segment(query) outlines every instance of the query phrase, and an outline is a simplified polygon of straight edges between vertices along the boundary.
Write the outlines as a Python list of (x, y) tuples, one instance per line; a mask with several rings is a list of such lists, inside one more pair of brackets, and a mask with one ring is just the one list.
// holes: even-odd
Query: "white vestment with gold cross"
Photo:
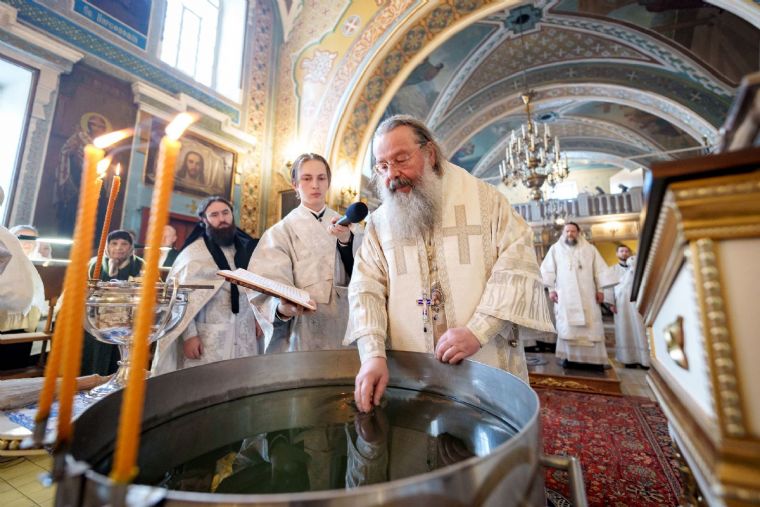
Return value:
[[(363, 242), (356, 257), (353, 276), (349, 288), (350, 315), (346, 343), (357, 341), (362, 361), (372, 357), (385, 357), (385, 349), (433, 353), (442, 328), (468, 327), (483, 346), (471, 359), (507, 370), (527, 381), (527, 372), (523, 347), (514, 336), (512, 324), (542, 331), (554, 332), (535, 255), (530, 227), (511, 207), (507, 199), (492, 186), (474, 177), (463, 169), (444, 162), (441, 215), (432, 231), (420, 238), (400, 240), (391, 228), (384, 206), (380, 206), (370, 217)], [(432, 287), (439, 287), (443, 301), (442, 309), (438, 315), (423, 300), (431, 297)], [(433, 322), (436, 315), (445, 322)]]

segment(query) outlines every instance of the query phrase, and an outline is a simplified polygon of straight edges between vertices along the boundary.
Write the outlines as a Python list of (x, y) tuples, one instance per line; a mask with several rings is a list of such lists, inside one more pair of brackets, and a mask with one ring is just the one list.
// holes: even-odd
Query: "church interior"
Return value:
[[(176, 233), (164, 249), (178, 250), (194, 232), (210, 196), (221, 196), (233, 210), (236, 227), (255, 240), (302, 205), (291, 170), (302, 152), (322, 155), (332, 172), (325, 203), (340, 216), (355, 202), (367, 203), (372, 218), (385, 199), (377, 181), (376, 128), (393, 115), (412, 115), (429, 127), (444, 159), (497, 191), (529, 226), (540, 275), (572, 228), (603, 262), (598, 269), (626, 273), (607, 285), (596, 279), (604, 360), (593, 369), (561, 359), (563, 297), (548, 284), (544, 296), (558, 333), (519, 329), (531, 390), (517, 379), (485, 388), (493, 368), (466, 365), (467, 376), (445, 378), (440, 364), (419, 363), (441, 394), (494, 406), (471, 419), (484, 440), (463, 450), (462, 462), (429, 474), (430, 486), (386, 491), (367, 485), (374, 497), (350, 497), (348, 476), (322, 496), (300, 497), (298, 480), (279, 477), (294, 489), (253, 490), (218, 502), (257, 505), (409, 505), (412, 501), (448, 505), (679, 505), (760, 506), (760, 347), (756, 323), (760, 267), (754, 261), (760, 245), (760, 109), (760, 2), (747, 0), (0, 0), (0, 226), (18, 235), (44, 286), (44, 300), (29, 326), (0, 327), (0, 502), (3, 506), (217, 504), (214, 495), (118, 498), (119, 480), (74, 477), (60, 447), (32, 445), (39, 392), (54, 391), (58, 371), (51, 374), (58, 315), (76, 303), (62, 303), (75, 286), (69, 265), (94, 256), (109, 232), (120, 230), (151, 273), (152, 249), (162, 234), (154, 223), (159, 210)], [(167, 479), (160, 467), (162, 439), (172, 441), (171, 428), (192, 432), (193, 409), (212, 418), (214, 409), (192, 404), (214, 398), (210, 385), (245, 390), (239, 368), (210, 364), (196, 398), (172, 395), (167, 383), (148, 381), (139, 467), (169, 490), (199, 478)], [(88, 450), (111, 443), (122, 430), (115, 393), (87, 408), (75, 393), (103, 382), (82, 376), (71, 388), (75, 425), (57, 430)], [(279, 371), (299, 368), (305, 378), (319, 382), (318, 364), (333, 378), (360, 367), (355, 349), (348, 364), (318, 356), (313, 362), (272, 355), (270, 378), (254, 377), (264, 385), (280, 378)], [(492, 445), (497, 436), (487, 419), (518, 408), (536, 413), (512, 439), (526, 433), (539, 454)], [(241, 459), (257, 470), (268, 460), (252, 440), (240, 438), (245, 446), (217, 461), (212, 492), (232, 483)], [(419, 408), (431, 411), (427, 450), (443, 465), (441, 440), (464, 420), (425, 398)], [(85, 191), (89, 147), (105, 133), (130, 131), (105, 149), (107, 164), (95, 191)], [(620, 360), (622, 305), (640, 325), (645, 357)], [(185, 112), (194, 120), (179, 138), (173, 180), (166, 186), (168, 124)], [(424, 374), (398, 381), (387, 409), (402, 418), (403, 391), (423, 388)], [(155, 392), (171, 396), (174, 414), (185, 413), (185, 423), (159, 423), (160, 407)], [(390, 462), (415, 440), (399, 428), (390, 447)], [(416, 364), (402, 353), (390, 359), (391, 378)], [(470, 227), (462, 210), (451, 233), (467, 244)], [(98, 448), (93, 470), (105, 470), (125, 456), (108, 457)], [(351, 443), (346, 456), (325, 466), (326, 474), (351, 467)], [(313, 436), (296, 437), (286, 436), (301, 456)], [(59, 397), (63, 400), (68, 356), (63, 356)], [(167, 375), (191, 383), (192, 368)], [(95, 486), (118, 492), (106, 502)], [(130, 353), (134, 362), (149, 361), (136, 347)], [(527, 492), (522, 496), (504, 493), (516, 484)], [(595, 277), (583, 262), (577, 276)], [(93, 215), (89, 234), (84, 233), (87, 212)], [(187, 452), (188, 468), (202, 459)], [(267, 419), (236, 408), (266, 426)], [(566, 260), (556, 261), (557, 283)], [(272, 411), (287, 408), (272, 398)]]

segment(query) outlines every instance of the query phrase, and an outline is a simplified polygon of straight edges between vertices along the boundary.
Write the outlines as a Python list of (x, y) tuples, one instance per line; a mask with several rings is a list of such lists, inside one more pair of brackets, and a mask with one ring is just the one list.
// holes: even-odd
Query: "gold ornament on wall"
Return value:
[(668, 352), (668, 354), (675, 363), (682, 368), (688, 370), (689, 366), (687, 358), (685, 354), (685, 340), (683, 328), (683, 318), (679, 315), (675, 321), (665, 327), (664, 332), (664, 337)]

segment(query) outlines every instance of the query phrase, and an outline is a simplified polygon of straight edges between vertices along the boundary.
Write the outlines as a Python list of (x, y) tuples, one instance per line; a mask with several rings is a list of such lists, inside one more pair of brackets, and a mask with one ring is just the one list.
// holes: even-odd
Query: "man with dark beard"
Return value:
[(573, 222), (567, 222), (564, 227), (562, 236), (548, 251), (541, 265), (541, 271), (544, 282), (550, 292), (550, 298), (554, 301), (558, 339), (556, 349), (556, 355), (562, 362), (563, 367), (569, 368), (590, 365), (592, 369), (603, 370), (608, 361), (606, 352), (604, 328), (599, 304), (603, 301), (603, 290), (609, 278), (608, 268), (595, 246), (586, 241), (582, 235), (579, 225)]
[(383, 203), (370, 217), (363, 242), (357, 254), (349, 290), (350, 318), (345, 344), (357, 342), (362, 363), (355, 385), (355, 399), (359, 410), (366, 412), (379, 403), (388, 381), (388, 371), (385, 356), (386, 345), (392, 349), (432, 353), (443, 363), (455, 364), (468, 357), (509, 371), (527, 382), (528, 378), (523, 348), (512, 329), (518, 326), (553, 332), (533, 245), (531, 229), (495, 188), (445, 160), (429, 129), (421, 121), (399, 114), (386, 120), (377, 128), (373, 143), (375, 178)]
[(261, 333), (252, 309), (242, 290), (216, 275), (217, 271), (247, 267), (257, 242), (235, 226), (232, 203), (220, 196), (212, 196), (203, 200), (198, 207), (198, 214), (201, 220), (185, 242), (168, 276), (177, 278), (183, 284), (214, 286), (212, 289), (196, 289), (191, 294), (184, 319), (175, 330), (158, 342), (158, 348), (153, 365), (154, 372), (158, 374), (217, 361), (260, 354), (262, 347), (259, 337)]

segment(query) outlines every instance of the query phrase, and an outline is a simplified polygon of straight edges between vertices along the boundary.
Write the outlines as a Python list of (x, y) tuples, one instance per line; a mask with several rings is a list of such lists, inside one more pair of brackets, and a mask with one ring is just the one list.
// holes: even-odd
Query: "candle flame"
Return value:
[(118, 163), (115, 169), (115, 176), (119, 176), (121, 171), (121, 167), (120, 163)]
[(133, 135), (133, 128), (128, 128), (117, 131), (108, 133), (98, 137), (94, 139), (93, 143), (97, 148), (103, 149), (108, 147), (116, 143)]
[(97, 165), (97, 177), (102, 180), (105, 176), (107, 171), (111, 164), (112, 159), (111, 157), (107, 157), (99, 161)]
[(190, 125), (196, 121), (197, 117), (190, 113), (179, 113), (166, 128), (165, 133), (171, 140), (175, 141), (181, 137), (183, 133)]

